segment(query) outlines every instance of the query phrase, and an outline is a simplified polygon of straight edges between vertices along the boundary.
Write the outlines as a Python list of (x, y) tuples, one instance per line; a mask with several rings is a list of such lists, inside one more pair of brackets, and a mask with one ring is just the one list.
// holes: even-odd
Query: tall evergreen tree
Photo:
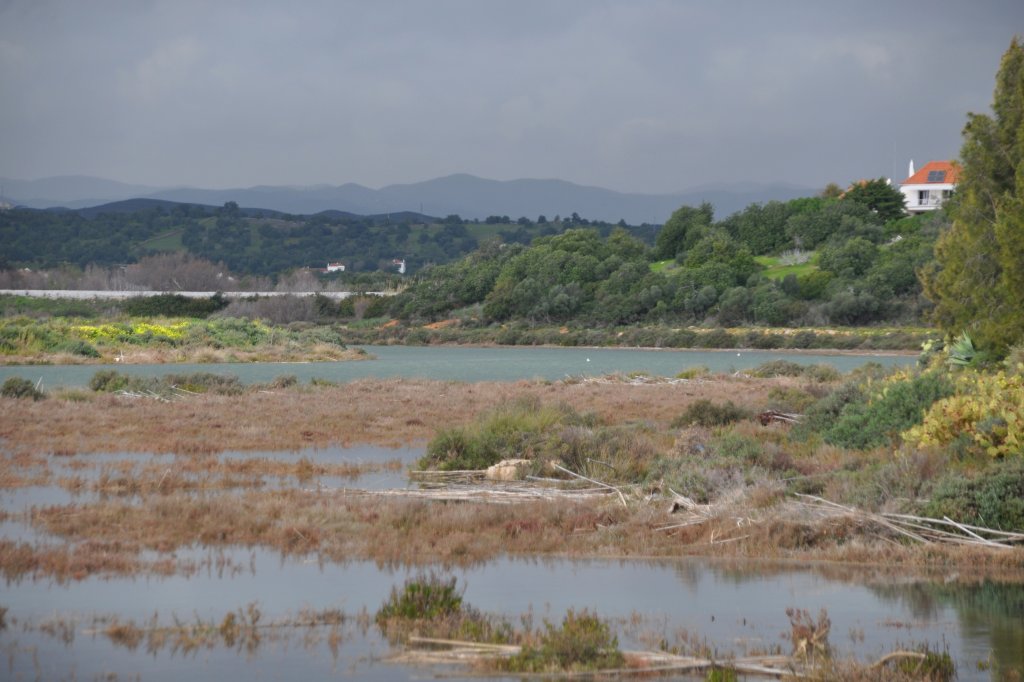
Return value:
[(950, 337), (968, 329), (977, 344), (999, 353), (1024, 339), (1024, 163), (1024, 46), (1015, 37), (1002, 59), (997, 75), (991, 116), (971, 113), (963, 132), (964, 139), (957, 190), (950, 204), (951, 226), (936, 243), (936, 260), (921, 273), (925, 293), (936, 305), (933, 319)]

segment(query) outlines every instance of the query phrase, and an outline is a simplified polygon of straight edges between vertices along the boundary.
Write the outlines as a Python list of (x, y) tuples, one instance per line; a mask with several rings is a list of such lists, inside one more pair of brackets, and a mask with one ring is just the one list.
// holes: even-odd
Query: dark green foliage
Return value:
[(375, 619), (380, 626), (392, 619), (427, 620), (452, 616), (462, 609), (462, 594), (456, 589), (456, 578), (445, 580), (435, 575), (413, 577), (405, 582), (401, 590), (393, 587), (388, 599), (377, 612)]
[(863, 204), (850, 201), (835, 201), (827, 203), (818, 211), (809, 211), (792, 216), (787, 222), (787, 234), (794, 240), (794, 246), (804, 249), (813, 249), (830, 240), (843, 240), (868, 231), (870, 225), (879, 225), (882, 221)]
[(510, 672), (527, 672), (536, 673), (566, 671), (593, 671), (622, 668), (625, 659), (619, 648), (617, 637), (613, 634), (608, 623), (586, 610), (578, 613), (570, 609), (559, 626), (545, 620), (545, 631), (536, 645), (526, 644), (518, 654), (501, 662), (501, 668)]
[(962, 523), (1017, 532), (1024, 532), (1024, 461), (1016, 459), (994, 461), (983, 473), (971, 478), (958, 471), (947, 476), (939, 483), (923, 511), (927, 516), (940, 518), (947, 516)]
[(1024, 337), (1024, 318), (1021, 303), (1024, 298), (1024, 177), (1019, 170), (1024, 163), (1024, 46), (1015, 36), (1000, 63), (992, 105), (993, 115), (969, 114), (963, 133), (964, 142), (960, 153), (961, 165), (956, 192), (949, 204), (952, 226), (942, 234), (935, 246), (935, 261), (922, 270), (925, 294), (935, 303), (934, 320), (949, 337), (968, 328), (981, 348), (991, 348), (998, 356)]
[(747, 410), (736, 405), (731, 400), (724, 403), (716, 403), (706, 399), (700, 399), (688, 405), (681, 415), (671, 422), (674, 429), (694, 425), (706, 427), (723, 426), (752, 416)]
[(18, 315), (29, 315), (35, 317), (73, 317), (87, 319), (98, 317), (116, 309), (116, 305), (108, 301), (40, 298), (7, 294), (1, 294), (0, 299), (0, 311), (6, 318)]
[(31, 381), (22, 377), (12, 376), (5, 380), (0, 390), (0, 394), (4, 397), (21, 399), (25, 398), (37, 401), (46, 397), (44, 392), (36, 388), (35, 384)]
[(851, 448), (866, 449), (887, 444), (898, 438), (900, 433), (921, 421), (926, 410), (936, 401), (953, 393), (953, 385), (945, 375), (937, 372), (927, 372), (910, 379), (887, 384), (880, 396), (875, 397), (868, 402), (851, 402), (844, 406), (834, 424), (823, 430), (824, 440), (829, 443)]
[(710, 204), (704, 203), (698, 208), (683, 206), (676, 210), (658, 233), (654, 249), (654, 257), (658, 260), (665, 260), (675, 258), (681, 253), (691, 248), (703, 234), (706, 229), (712, 224), (713, 216), (713, 209)]
[(86, 341), (79, 340), (68, 342), (58, 349), (74, 355), (79, 355), (84, 357), (99, 358), (100, 354), (97, 349)]
[(864, 205), (875, 213), (884, 223), (901, 218), (905, 215), (905, 197), (899, 189), (891, 184), (884, 178), (880, 178), (854, 184), (843, 196), (845, 200), (859, 203)]
[(183, 317), (205, 318), (227, 306), (229, 301), (219, 293), (207, 298), (194, 298), (170, 293), (151, 296), (141, 296), (128, 299), (123, 306), (124, 311), (129, 315), (142, 317), (147, 316)]
[(754, 255), (761, 255), (775, 253), (785, 249), (792, 241), (786, 233), (786, 222), (790, 216), (803, 211), (799, 200), (788, 202), (771, 201), (763, 205), (755, 203), (725, 219), (720, 223), (736, 241), (747, 246)]
[(808, 436), (812, 434), (819, 434), (833, 426), (835, 422), (847, 406), (852, 404), (859, 405), (866, 401), (866, 394), (859, 381), (851, 380), (843, 383), (827, 395), (810, 406), (806, 412), (804, 420), (794, 432), (799, 435)]
[(820, 268), (829, 271), (842, 278), (850, 280), (863, 276), (872, 266), (878, 256), (878, 248), (871, 242), (861, 237), (855, 237), (840, 244), (823, 248), (820, 252), (818, 263)]
[(840, 291), (824, 306), (824, 310), (830, 321), (837, 324), (848, 325), (857, 325), (869, 323), (873, 320), (877, 319), (883, 308), (882, 302), (872, 294), (867, 292)]

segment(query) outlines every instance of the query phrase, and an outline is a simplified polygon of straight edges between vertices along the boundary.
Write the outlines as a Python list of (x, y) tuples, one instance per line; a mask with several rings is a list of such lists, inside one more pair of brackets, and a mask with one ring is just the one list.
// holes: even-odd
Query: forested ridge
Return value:
[[(447, 263), (477, 248), (483, 241), (494, 239), (510, 242), (528, 242), (538, 235), (555, 234), (578, 225), (591, 225), (606, 235), (614, 226), (574, 216), (512, 220), (506, 216), (492, 216), (474, 223), (454, 214), (442, 219), (407, 212), (374, 216), (361, 216), (334, 211), (302, 216), (239, 207), (233, 201), (219, 207), (161, 202), (131, 210), (132, 201), (113, 206), (71, 211), (20, 209), (0, 211), (0, 268), (45, 268), (125, 265), (156, 254), (178, 251), (224, 265), (236, 275), (276, 276), (298, 268), (323, 268), (328, 260), (342, 262), (351, 273), (388, 270), (395, 259), (405, 260), (410, 273), (428, 264)], [(654, 226), (626, 226), (631, 232), (651, 242), (656, 231)]]
[(576, 228), (557, 235), (537, 238), (527, 247), (493, 242), (455, 262), (425, 269), (397, 299), (392, 312), (414, 321), (469, 314), (490, 323), (523, 320), (539, 323), (578, 323), (592, 325), (623, 325), (637, 322), (769, 326), (837, 324), (919, 323), (929, 306), (915, 272), (932, 260), (935, 240), (948, 221), (944, 212), (912, 217), (902, 215), (902, 195), (883, 180), (872, 180), (834, 195), (755, 205), (716, 222), (711, 205), (678, 208), (650, 246), (620, 229), (605, 237), (588, 228)]

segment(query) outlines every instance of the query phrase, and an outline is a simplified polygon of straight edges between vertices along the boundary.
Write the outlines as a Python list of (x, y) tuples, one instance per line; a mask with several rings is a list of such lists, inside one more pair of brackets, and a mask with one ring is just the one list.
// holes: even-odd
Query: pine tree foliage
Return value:
[(936, 243), (936, 261), (921, 273), (925, 293), (935, 304), (934, 320), (951, 338), (966, 329), (980, 346), (1001, 354), (1011, 345), (1024, 339), (1024, 163), (1024, 45), (1015, 37), (1003, 58), (997, 75), (991, 115), (970, 113), (963, 133), (964, 141), (961, 151), (961, 167), (956, 193), (950, 205), (952, 224)]

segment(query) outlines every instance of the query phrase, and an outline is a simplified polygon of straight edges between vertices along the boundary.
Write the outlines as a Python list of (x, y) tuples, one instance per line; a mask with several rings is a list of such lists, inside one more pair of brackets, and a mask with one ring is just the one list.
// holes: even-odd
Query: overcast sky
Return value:
[(967, 111), (989, 111), (998, 62), (1016, 31), (1024, 34), (1024, 2), (944, 0), (894, 2), (581, 0), (285, 1), (173, 0), (0, 0), (0, 175), (21, 180), (77, 173), (154, 186), (242, 187), (260, 184), (360, 184), (377, 187), (463, 172), (494, 179), (553, 178), (625, 191), (663, 193), (715, 182), (778, 181), (815, 187), (865, 177), (904, 176), (909, 158), (918, 162), (957, 156)]

